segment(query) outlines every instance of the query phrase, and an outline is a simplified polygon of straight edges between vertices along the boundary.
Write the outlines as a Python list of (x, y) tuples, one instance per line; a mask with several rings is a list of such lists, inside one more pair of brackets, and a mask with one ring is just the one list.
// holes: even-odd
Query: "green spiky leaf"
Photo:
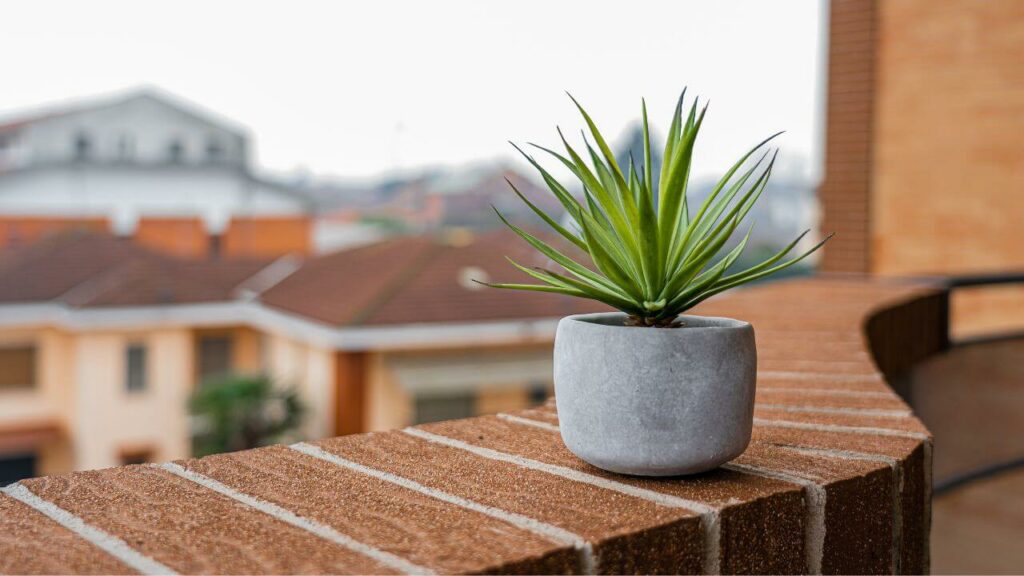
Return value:
[(578, 101), (570, 95), (590, 133), (583, 137), (586, 159), (558, 132), (565, 154), (531, 143), (563, 164), (582, 186), (582, 197), (574, 194), (520, 147), (513, 145), (539, 173), (572, 222), (572, 226), (545, 212), (509, 183), (515, 193), (561, 238), (590, 257), (591, 265), (583, 265), (554, 246), (507, 221), (499, 212), (498, 217), (526, 242), (557, 264), (566, 272), (512, 265), (541, 284), (487, 283), (490, 287), (547, 292), (597, 300), (643, 320), (636, 325), (670, 326), (678, 315), (711, 296), (786, 269), (818, 250), (831, 236), (798, 256), (782, 262), (803, 238), (803, 234), (778, 253), (740, 272), (728, 273), (748, 244), (750, 232), (733, 248), (723, 251), (767, 186), (777, 152), (766, 151), (755, 161), (751, 159), (780, 132), (751, 147), (722, 177), (692, 217), (687, 196), (696, 141), (708, 108), (693, 101), (684, 115), (685, 89), (676, 104), (664, 146), (658, 187), (654, 185), (646, 102), (642, 101), (643, 163), (639, 170), (631, 154), (628, 166), (620, 166), (595, 122)]

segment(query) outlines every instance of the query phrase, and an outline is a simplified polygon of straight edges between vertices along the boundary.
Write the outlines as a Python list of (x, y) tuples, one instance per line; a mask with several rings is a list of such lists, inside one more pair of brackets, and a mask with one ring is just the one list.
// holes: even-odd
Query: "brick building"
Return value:
[[(1014, 0), (932, 2), (925, 0), (832, 0), (830, 16), (825, 180), (820, 190), (824, 210), (823, 229), (837, 233), (824, 252), (822, 268), (827, 271), (902, 276), (1002, 272), (1024, 268), (1024, 194), (1020, 193), (1024, 175), (1024, 88), (1024, 3)], [(1010, 312), (1024, 309), (1024, 291), (1012, 287), (956, 294), (953, 313), (959, 330), (974, 331), (1021, 325), (1024, 316)]]

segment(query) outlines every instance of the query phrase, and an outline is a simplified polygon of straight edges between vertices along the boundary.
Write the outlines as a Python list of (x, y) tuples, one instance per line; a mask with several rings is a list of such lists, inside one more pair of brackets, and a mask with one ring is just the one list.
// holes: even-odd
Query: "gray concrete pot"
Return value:
[(746, 322), (724, 318), (682, 316), (683, 327), (671, 329), (624, 326), (625, 315), (620, 313), (573, 315), (559, 321), (555, 340), (554, 375), (556, 400), (563, 440), (573, 453), (597, 467), (619, 473), (647, 476), (664, 476), (690, 474), (710, 470), (738, 456), (746, 449), (751, 437), (756, 374), (756, 348), (753, 328)]

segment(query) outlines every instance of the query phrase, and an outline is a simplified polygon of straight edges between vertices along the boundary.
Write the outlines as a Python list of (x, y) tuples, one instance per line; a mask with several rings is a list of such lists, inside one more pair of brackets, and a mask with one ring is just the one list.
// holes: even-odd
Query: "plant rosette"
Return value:
[(725, 247), (765, 189), (777, 154), (764, 149), (777, 134), (754, 146), (727, 171), (693, 214), (688, 205), (687, 190), (695, 141), (707, 111), (694, 101), (684, 117), (685, 90), (677, 102), (664, 147), (658, 181), (653, 176), (646, 104), (642, 106), (644, 153), (639, 168), (632, 157), (624, 171), (589, 115), (574, 99), (597, 148), (584, 136), (586, 159), (561, 136), (564, 153), (533, 145), (565, 166), (581, 185), (578, 193), (571, 191), (528, 154), (516, 146), (565, 209), (565, 221), (542, 211), (509, 182), (516, 194), (564, 241), (550, 244), (497, 215), (507, 226), (556, 265), (551, 268), (530, 268), (510, 260), (511, 264), (540, 283), (486, 284), (498, 288), (547, 292), (600, 301), (620, 312), (570, 316), (559, 321), (555, 341), (554, 384), (562, 438), (570, 451), (595, 466), (619, 473), (650, 476), (691, 474), (711, 470), (744, 452), (751, 438), (757, 359), (753, 326), (740, 320), (682, 315), (705, 299), (790, 267), (820, 248), (829, 238), (788, 259), (807, 231), (771, 257), (745, 269), (734, 269), (750, 238), (750, 231), (729, 250)]

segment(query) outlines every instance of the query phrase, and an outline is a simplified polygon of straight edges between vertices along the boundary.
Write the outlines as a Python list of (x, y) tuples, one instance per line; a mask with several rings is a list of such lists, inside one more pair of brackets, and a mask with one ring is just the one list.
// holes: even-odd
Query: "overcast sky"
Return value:
[(647, 97), (651, 122), (664, 127), (682, 86), (711, 100), (695, 168), (701, 176), (719, 171), (754, 142), (777, 130), (788, 131), (781, 141), (784, 158), (806, 158), (814, 176), (820, 159), (823, 6), (819, 0), (622, 2), (549, 0), (467, 1), (259, 2), (197, 1), (153, 2), (53, 1), (5, 3), (0, 55), (4, 53), (0, 113), (79, 96), (88, 96), (144, 84), (154, 84), (248, 126), (256, 138), (257, 163), (264, 169), (282, 172), (303, 168), (318, 174), (359, 177), (387, 171), (512, 157), (507, 140), (556, 143), (555, 125), (576, 132), (581, 124), (564, 91), (572, 91), (608, 135), (616, 138), (639, 113), (640, 97)]

